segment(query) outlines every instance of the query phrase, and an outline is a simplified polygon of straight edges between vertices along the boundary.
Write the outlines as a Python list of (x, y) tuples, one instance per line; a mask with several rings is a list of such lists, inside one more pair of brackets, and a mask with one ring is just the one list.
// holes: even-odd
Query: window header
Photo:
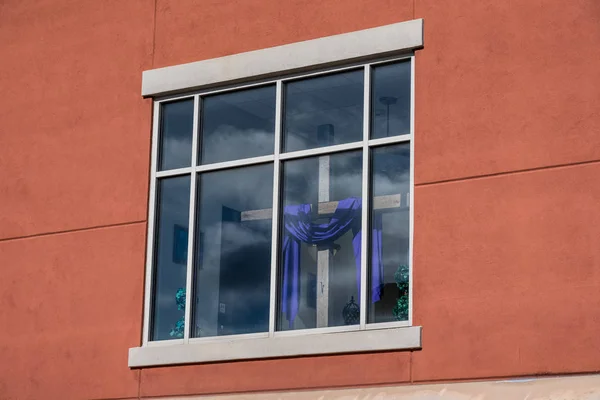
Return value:
[(377, 56), (393, 55), (423, 47), (423, 19), (409, 21), (284, 45), (201, 61), (145, 71), (142, 78), (142, 97), (153, 97), (186, 91), (265, 77), (276, 74), (300, 72), (307, 68), (326, 67), (342, 62), (365, 60)]

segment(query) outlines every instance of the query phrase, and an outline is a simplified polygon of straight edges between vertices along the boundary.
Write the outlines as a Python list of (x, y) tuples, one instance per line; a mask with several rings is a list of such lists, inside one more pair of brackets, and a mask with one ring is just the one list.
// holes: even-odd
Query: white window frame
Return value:
[[(142, 95), (154, 98), (146, 271), (142, 346), (129, 349), (129, 367), (139, 367), (221, 361), (326, 354), (416, 349), (421, 348), (421, 327), (412, 325), (413, 293), (412, 265), (414, 214), (414, 93), (415, 67), (413, 50), (423, 47), (423, 20), (419, 19), (380, 27), (193, 63), (147, 71), (143, 73)], [(362, 150), (363, 160), (362, 183), (362, 231), (367, 232), (370, 203), (370, 149), (380, 146), (410, 142), (409, 245), (409, 321), (378, 323), (367, 323), (367, 262), (368, 235), (362, 235), (360, 323), (358, 325), (284, 331), (276, 331), (276, 318), (279, 222), (281, 167), (283, 161), (350, 150)], [(274, 181), (269, 322), (269, 332), (200, 338), (190, 338), (190, 329), (186, 326), (183, 339), (149, 341), (150, 329), (155, 226), (156, 184), (159, 178), (186, 175), (190, 176), (190, 199), (188, 249), (193, 249), (196, 217), (196, 178), (199, 173), (272, 162), (274, 166)], [(289, 80), (349, 70), (364, 69), (363, 141), (306, 150), (282, 153), (280, 147), (282, 131), (283, 86)], [(200, 108), (202, 96), (271, 84), (276, 84), (275, 152), (271, 155), (197, 166), (197, 152)], [(371, 73), (374, 66), (409, 59), (411, 62), (411, 110), (409, 134), (375, 139), (369, 139), (370, 125)], [(161, 103), (185, 98), (194, 100), (192, 154), (191, 167), (162, 171), (157, 169)], [(193, 251), (188, 251), (186, 289), (185, 322), (190, 321), (192, 288)]]

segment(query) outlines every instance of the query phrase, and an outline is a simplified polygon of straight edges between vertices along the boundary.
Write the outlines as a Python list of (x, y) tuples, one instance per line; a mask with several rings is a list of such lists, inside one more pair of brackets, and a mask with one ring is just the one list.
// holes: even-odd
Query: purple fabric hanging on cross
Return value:
[[(357, 284), (360, 302), (361, 227), (361, 199), (351, 197), (340, 201), (329, 223), (317, 224), (312, 223), (312, 214), (310, 204), (285, 206), (284, 211), (283, 267), (282, 310), (289, 322), (291, 329), (299, 308), (300, 278), (300, 242), (325, 248), (333, 248), (334, 242), (346, 233), (349, 229), (353, 230), (353, 245), (356, 267)], [(383, 270), (381, 240), (382, 219), (379, 213), (372, 222), (372, 254), (371, 277), (372, 288), (371, 297), (372, 302), (378, 301), (381, 296), (383, 284)]]

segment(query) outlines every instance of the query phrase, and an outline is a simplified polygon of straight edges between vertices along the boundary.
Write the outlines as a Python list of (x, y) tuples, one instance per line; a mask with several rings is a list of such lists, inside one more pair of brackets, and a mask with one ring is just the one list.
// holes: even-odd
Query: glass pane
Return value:
[(410, 103), (411, 83), (411, 64), (409, 60), (398, 63), (385, 65), (373, 68), (372, 75), (371, 123), (371, 138), (373, 139), (406, 134), (410, 134), (410, 123), (411, 107)]
[(166, 170), (187, 167), (191, 166), (194, 103), (193, 98), (181, 101), (166, 103), (161, 106), (161, 123), (160, 136), (159, 159), (159, 170)]
[(408, 320), (409, 250), (409, 227), (410, 153), (410, 144), (398, 145), (374, 149), (372, 153), (372, 197), (370, 214), (371, 228), (371, 257), (369, 269), (369, 302), (368, 323)]
[(151, 340), (162, 340), (182, 338), (184, 331), (184, 318), (188, 241), (190, 176), (186, 176), (160, 179), (157, 183), (157, 201), (154, 262), (154, 274)]
[(363, 122), (364, 74), (363, 69), (289, 82), (285, 88), (284, 145), (284, 151), (295, 151), (358, 141), (362, 140)]
[(205, 164), (273, 154), (274, 150), (275, 108), (275, 85), (265, 87), (255, 88), (204, 97), (202, 103), (202, 133), (200, 163)]
[(277, 330), (289, 330), (359, 324), (360, 241), (362, 152), (358, 151), (329, 155), (285, 162), (283, 166), (283, 215), (282, 239), (280, 251), (279, 303)]
[(195, 299), (193, 313), (194, 317), (192, 337), (204, 337), (261, 332), (268, 332), (269, 314), (273, 185), (273, 164), (269, 164), (201, 174), (198, 178), (198, 198), (195, 258)]

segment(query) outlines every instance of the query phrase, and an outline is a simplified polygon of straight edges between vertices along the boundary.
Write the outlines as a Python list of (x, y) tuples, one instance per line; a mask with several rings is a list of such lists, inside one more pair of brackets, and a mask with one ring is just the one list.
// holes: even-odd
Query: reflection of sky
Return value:
[(189, 175), (180, 177), (159, 179), (158, 184), (156, 241), (155, 260), (155, 279), (154, 292), (155, 300), (153, 315), (153, 340), (159, 340), (170, 339), (169, 333), (179, 318), (183, 315), (183, 311), (178, 311), (175, 299), (176, 292), (180, 288), (185, 288), (186, 274), (186, 265), (175, 262), (173, 253), (174, 241), (174, 229), (176, 224), (187, 230), (189, 222), (189, 197), (190, 179)]
[(273, 185), (273, 164), (260, 165), (201, 174), (198, 179), (198, 207), (197, 238), (200, 242), (196, 248), (196, 289), (195, 324), (201, 329), (200, 336), (209, 336), (255, 332), (268, 329), (271, 235), (271, 218), (257, 221), (241, 221), (241, 212), (246, 211), (272, 208)]
[[(408, 143), (389, 146), (374, 149), (372, 157), (373, 173), (372, 183), (374, 196), (398, 194), (406, 195), (410, 189), (410, 147)], [(389, 284), (386, 290), (395, 287), (394, 274), (400, 265), (407, 265), (409, 257), (408, 251), (409, 243), (409, 212), (405, 209), (398, 210), (378, 211), (373, 212), (383, 212), (382, 237), (382, 258), (384, 269), (384, 283)], [(386, 322), (394, 320), (392, 310), (396, 300), (398, 292), (394, 289), (392, 293), (384, 293), (384, 299), (370, 309), (372, 314), (368, 317), (370, 322)]]
[(273, 154), (274, 148), (275, 108), (275, 85), (255, 88), (204, 97), (202, 103), (202, 119), (201, 162), (205, 164)]
[[(292, 151), (318, 147), (330, 144), (340, 144), (362, 140), (363, 104), (363, 83), (364, 75), (362, 70), (352, 71), (294, 81), (286, 84), (285, 97), (284, 134), (284, 146), (286, 151)], [(331, 143), (318, 138), (318, 128), (323, 125), (332, 125), (333, 135)]]
[(362, 173), (362, 151), (352, 151), (325, 156), (313, 157), (284, 162), (284, 176), (283, 181), (284, 195), (283, 204), (316, 204), (318, 200), (319, 174), (319, 160), (328, 158), (330, 166), (329, 189), (330, 201), (338, 201), (350, 197), (361, 197)]
[(187, 100), (178, 101), (163, 104), (161, 110), (161, 126), (160, 141), (159, 164), (159, 170), (175, 169), (176, 168), (189, 167), (191, 163), (193, 122), (193, 114), (194, 102), (192, 98)]
[[(411, 68), (410, 61), (404, 61), (399, 63), (384, 65), (373, 68), (372, 77), (371, 130), (371, 138), (379, 138), (410, 133), (410, 100)], [(386, 101), (395, 103), (389, 105), (389, 115)]]

